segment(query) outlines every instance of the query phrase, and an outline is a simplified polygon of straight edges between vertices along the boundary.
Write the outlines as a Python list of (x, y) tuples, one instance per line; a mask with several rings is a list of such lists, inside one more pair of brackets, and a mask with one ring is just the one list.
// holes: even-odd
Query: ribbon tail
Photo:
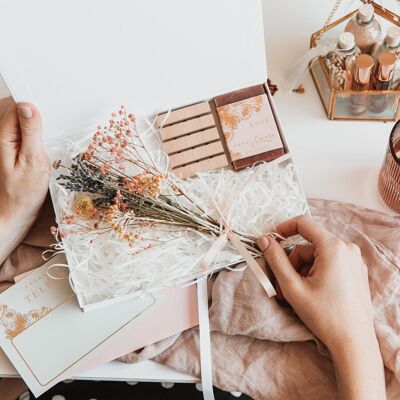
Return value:
[(206, 271), (207, 269), (211, 264), (220, 250), (224, 247), (227, 241), (227, 237), (226, 233), (223, 233), (213, 242), (210, 248), (203, 258), (200, 263), (200, 268), (202, 271)]
[(227, 234), (229, 239), (234, 246), (243, 258), (247, 264), (261, 284), (270, 298), (276, 295), (276, 291), (268, 278), (264, 272), (244, 245), (237, 235), (230, 231)]
[(213, 391), (212, 376), (211, 338), (210, 337), (209, 314), (208, 306), (207, 283), (207, 277), (203, 277), (197, 280), (198, 309), (199, 313), (200, 358), (201, 380), (204, 400), (215, 400)]

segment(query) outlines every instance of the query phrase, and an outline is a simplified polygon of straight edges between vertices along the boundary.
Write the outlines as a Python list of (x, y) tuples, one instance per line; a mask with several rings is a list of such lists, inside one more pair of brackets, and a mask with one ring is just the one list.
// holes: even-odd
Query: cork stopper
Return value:
[(374, 15), (374, 9), (372, 5), (370, 4), (363, 4), (363, 5), (359, 7), (358, 13), (358, 17), (361, 22), (363, 23), (367, 23), (371, 21)]
[(393, 77), (395, 66), (397, 59), (396, 55), (391, 51), (385, 51), (379, 55), (377, 60), (378, 64), (377, 65), (376, 74), (377, 78), (381, 81), (390, 81)]
[(355, 44), (355, 40), (354, 35), (350, 32), (344, 32), (339, 35), (338, 45), (340, 49), (346, 50), (350, 50), (354, 48)]
[(355, 62), (354, 73), (354, 80), (358, 83), (363, 85), (369, 83), (374, 62), (373, 58), (369, 55), (365, 54), (360, 54), (362, 55), (358, 56)]
[(400, 31), (399, 27), (395, 26), (392, 26), (388, 28), (386, 38), (385, 37), (386, 46), (390, 48), (397, 48), (400, 44)]

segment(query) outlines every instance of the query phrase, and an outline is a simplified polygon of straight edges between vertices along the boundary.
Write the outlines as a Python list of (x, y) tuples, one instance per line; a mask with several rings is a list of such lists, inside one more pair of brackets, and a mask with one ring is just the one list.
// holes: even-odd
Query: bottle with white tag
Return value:
[(356, 59), (361, 53), (360, 49), (356, 45), (354, 35), (349, 32), (344, 32), (340, 34), (335, 50), (328, 53), (326, 57), (326, 65), (330, 73), (330, 76), (333, 87), (338, 90), (343, 89), (350, 89), (353, 65)]

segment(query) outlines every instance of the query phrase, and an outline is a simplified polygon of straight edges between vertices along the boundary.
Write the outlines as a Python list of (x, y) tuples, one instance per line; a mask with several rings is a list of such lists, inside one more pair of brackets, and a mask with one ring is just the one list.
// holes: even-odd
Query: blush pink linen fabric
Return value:
[[(250, 270), (240, 272), (223, 271), (218, 274), (212, 287), (210, 314), (212, 334), (213, 380), (215, 385), (225, 390), (243, 392), (255, 399), (316, 400), (338, 399), (333, 365), (325, 348), (313, 336), (290, 310), (277, 304), (275, 300), (267, 297)], [(388, 399), (400, 399), (400, 219), (380, 212), (338, 202), (322, 200), (309, 200), (311, 212), (315, 219), (343, 240), (356, 243), (360, 248), (364, 259), (368, 267), (376, 330), (386, 370)], [(154, 360), (195, 376), (200, 376), (198, 330), (192, 329), (182, 333), (172, 346), (158, 354), (158, 343), (146, 349), (147, 356), (154, 356)], [(126, 362), (134, 362), (139, 356), (134, 353), (121, 358)]]
[(11, 254), (3, 263), (0, 267), (0, 292), (4, 291), (14, 283), (14, 277), (18, 275), (31, 270), (40, 266), (44, 263), (42, 256), (42, 252), (48, 248), (54, 242), (54, 238), (50, 232), (50, 227), (55, 224), (55, 217), (53, 208), (50, 197), (48, 195), (41, 209), (39, 217), (30, 231), (23, 241)]
[[(329, 400), (337, 398), (336, 382), (332, 363), (325, 349), (289, 309), (278, 305), (275, 300), (267, 297), (249, 269), (242, 272), (222, 271), (209, 282), (211, 298), (210, 315), (212, 331), (213, 371), (214, 384), (222, 389), (246, 393), (255, 399), (291, 399)], [(344, 240), (355, 242), (360, 247), (369, 271), (369, 278), (375, 315), (375, 326), (386, 369), (386, 379), (389, 399), (400, 399), (400, 218), (348, 204), (324, 200), (309, 200), (312, 215), (328, 229)], [(126, 355), (120, 361), (133, 362), (150, 358), (184, 372), (200, 376), (198, 330), (194, 328), (145, 348), (141, 351)], [(41, 252), (53, 242), (48, 229), (54, 222), (51, 204), (48, 199), (37, 223), (25, 240), (10, 256), (0, 268), (0, 291), (11, 285), (14, 276), (42, 265)], [(6, 389), (2, 389), (2, 395), (6, 396)]]

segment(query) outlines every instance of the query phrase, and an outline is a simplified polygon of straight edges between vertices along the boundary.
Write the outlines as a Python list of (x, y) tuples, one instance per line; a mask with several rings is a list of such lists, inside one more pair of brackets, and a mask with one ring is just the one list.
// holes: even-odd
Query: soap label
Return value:
[(232, 161), (238, 160), (277, 149), (282, 148), (282, 143), (267, 96), (263, 94), (233, 103), (221, 106), (217, 108), (223, 131), (225, 137)]

